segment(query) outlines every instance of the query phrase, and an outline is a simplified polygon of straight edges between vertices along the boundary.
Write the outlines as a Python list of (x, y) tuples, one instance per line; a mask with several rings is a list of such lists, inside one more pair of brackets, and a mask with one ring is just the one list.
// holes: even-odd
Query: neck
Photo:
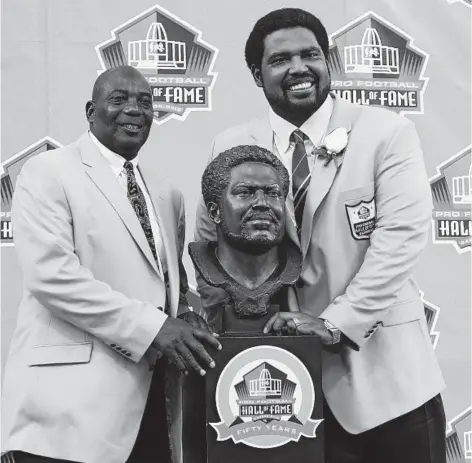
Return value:
[(309, 115), (302, 112), (289, 113), (280, 109), (276, 107), (272, 107), (273, 111), (280, 117), (298, 128), (300, 128), (305, 122), (307, 120), (317, 111), (312, 111)]
[(95, 133), (94, 134), (93, 126), (91, 126), (90, 131), (96, 138), (100, 143), (114, 153), (117, 154), (125, 159), (125, 160), (130, 161), (135, 158), (138, 154), (139, 150), (135, 150), (135, 149), (128, 151), (124, 151), (121, 149), (117, 149), (117, 147), (110, 144), (105, 140)]
[(265, 282), (275, 270), (278, 264), (278, 246), (275, 246), (265, 253), (259, 255), (249, 254), (229, 246), (225, 241), (219, 239), (217, 251), (217, 257), (225, 271), (236, 281), (242, 286), (252, 290), (257, 288)]

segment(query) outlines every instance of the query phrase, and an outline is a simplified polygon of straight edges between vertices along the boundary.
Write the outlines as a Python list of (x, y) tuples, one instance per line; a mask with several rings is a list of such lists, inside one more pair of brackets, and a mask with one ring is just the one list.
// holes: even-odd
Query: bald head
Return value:
[(133, 79), (142, 79), (148, 86), (151, 92), (149, 85), (143, 75), (132, 66), (125, 65), (105, 70), (104, 72), (99, 75), (94, 84), (92, 92), (92, 100), (96, 100), (99, 96), (104, 87), (105, 87), (109, 84), (109, 80), (113, 77), (114, 74), (118, 73), (118, 75)]
[(148, 137), (153, 118), (153, 110), (151, 89), (147, 81), (141, 73), (131, 66), (122, 66), (106, 70), (96, 79), (92, 92), (92, 99), (86, 103), (86, 115), (90, 126), (90, 130), (100, 142), (112, 151), (129, 160), (135, 157)]

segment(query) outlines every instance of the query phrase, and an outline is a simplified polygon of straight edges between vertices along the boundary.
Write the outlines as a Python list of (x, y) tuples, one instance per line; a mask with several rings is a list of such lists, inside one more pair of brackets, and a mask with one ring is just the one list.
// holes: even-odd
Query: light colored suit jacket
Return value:
[[(413, 268), (428, 239), (432, 205), (428, 180), (418, 137), (412, 122), (384, 109), (354, 105), (334, 96), (334, 108), (327, 133), (342, 126), (349, 132), (349, 141), (344, 153), (326, 166), (318, 159), (313, 169), (303, 217), (301, 240), (297, 236), (292, 211), (287, 208), (287, 233), (301, 248), (304, 258), (301, 278), (289, 300), (290, 308), (328, 319), (359, 347), (358, 351), (346, 346), (339, 353), (323, 352), (323, 388), (326, 399), (336, 418), (347, 431), (356, 434), (366, 431), (418, 407), (443, 389), (444, 383), (431, 343), (420, 294), (413, 278)], [(267, 117), (223, 132), (214, 141), (211, 158), (235, 145), (256, 144), (273, 151), (273, 133)], [(195, 239), (216, 240), (215, 230), (201, 199), (198, 207)], [(223, 294), (205, 285), (197, 277), (204, 307), (213, 305)], [(375, 213), (375, 225), (370, 222)]]
[[(55, 458), (90, 463), (125, 463), (134, 445), (148, 394), (156, 354), (149, 347), (165, 319), (164, 309), (173, 317), (187, 308), (179, 304), (179, 293), (185, 290), (186, 279), (181, 262), (185, 230), (184, 204), (182, 194), (148, 170), (141, 172), (157, 213), (167, 261), (168, 287), (159, 274), (148, 243), (133, 209), (106, 161), (86, 133), (78, 141), (62, 148), (37, 155), (25, 164), (16, 184), (12, 213), (16, 247), (24, 279), (24, 294), (19, 308), (17, 326), (12, 339), (4, 375), (2, 412), (3, 450), (19, 450)], [(175, 383), (175, 396), (168, 404), (173, 421), (174, 450), (176, 461), (180, 461), (179, 396)]]

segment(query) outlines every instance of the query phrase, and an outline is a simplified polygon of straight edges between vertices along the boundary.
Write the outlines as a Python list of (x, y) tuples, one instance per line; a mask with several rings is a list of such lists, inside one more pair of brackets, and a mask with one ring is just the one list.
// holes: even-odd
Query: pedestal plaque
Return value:
[(321, 347), (319, 339), (313, 336), (249, 336), (245, 335), (237, 336), (233, 334), (220, 337), (223, 350), (214, 355), (217, 367), (204, 378), (189, 376), (184, 383), (183, 398), (183, 445), (184, 463), (286, 463), (292, 461), (296, 463), (324, 463), (323, 428), (323, 400), (321, 386)]

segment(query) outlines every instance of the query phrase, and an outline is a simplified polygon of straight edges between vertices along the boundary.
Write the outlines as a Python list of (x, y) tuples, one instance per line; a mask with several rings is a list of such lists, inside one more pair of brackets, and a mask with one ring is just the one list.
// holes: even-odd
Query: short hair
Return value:
[(313, 32), (327, 60), (329, 52), (329, 41), (326, 29), (320, 20), (312, 14), (304, 10), (296, 8), (282, 8), (269, 13), (257, 21), (247, 40), (245, 48), (245, 57), (248, 68), (253, 72), (253, 67), (260, 69), (264, 50), (264, 40), (270, 34), (276, 31), (283, 29), (299, 27), (303, 27)]
[(224, 191), (229, 184), (232, 170), (236, 167), (245, 163), (262, 163), (271, 166), (276, 172), (281, 182), (285, 199), (288, 194), (290, 182), (289, 174), (286, 168), (278, 158), (266, 149), (256, 145), (239, 145), (221, 153), (208, 164), (203, 174), (201, 184), (202, 192), (204, 201), (207, 206), (211, 202), (218, 204), (222, 196)]

